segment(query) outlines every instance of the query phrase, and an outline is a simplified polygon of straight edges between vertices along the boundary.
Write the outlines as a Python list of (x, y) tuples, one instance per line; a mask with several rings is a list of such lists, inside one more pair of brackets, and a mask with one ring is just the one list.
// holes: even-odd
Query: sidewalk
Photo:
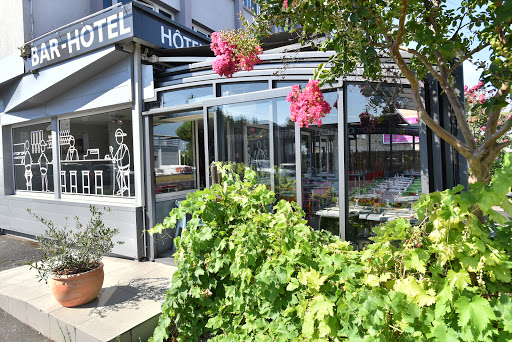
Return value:
[(75, 308), (66, 308), (59, 305), (52, 296), (48, 287), (44, 282), (38, 282), (36, 277), (37, 271), (27, 266), (21, 266), (0, 272), (0, 309), (1, 309), (55, 341), (91, 342), (100, 341), (132, 341), (147, 340), (157, 323), (160, 307), (170, 283), (175, 267), (158, 263), (144, 262), (108, 257), (104, 257), (105, 280), (99, 297), (91, 303)]

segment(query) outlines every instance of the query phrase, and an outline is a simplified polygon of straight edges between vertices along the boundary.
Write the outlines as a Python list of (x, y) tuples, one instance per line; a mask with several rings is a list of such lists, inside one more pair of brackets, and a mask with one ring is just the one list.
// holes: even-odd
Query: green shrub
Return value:
[[(91, 216), (89, 220), (84, 226), (77, 215), (74, 219), (75, 223), (75, 228), (68, 227), (66, 217), (66, 225), (60, 227), (55, 225), (53, 221), (42, 217), (28, 209), (27, 212), (47, 227), (44, 234), (36, 237), (44, 254), (39, 262), (36, 262), (30, 265), (38, 271), (38, 279), (47, 282), (50, 274), (65, 275), (76, 274), (88, 271), (97, 268), (103, 255), (111, 252), (116, 244), (123, 244), (122, 240), (115, 243), (112, 240), (119, 230), (105, 227), (102, 216), (104, 212), (94, 206), (90, 205), (89, 209)], [(110, 212), (110, 209), (104, 208), (104, 211)]]
[[(511, 156), (506, 157), (505, 170), (496, 173), (490, 186), (477, 185), (464, 192), (462, 187), (422, 196), (415, 205), (421, 224), (412, 227), (407, 220), (397, 220), (375, 229), (374, 244), (361, 252), (353, 251), (349, 244), (332, 235), (311, 230), (303, 218), (303, 213), (296, 205), (281, 201), (269, 212), (274, 195), (263, 186), (254, 184), (254, 171), (248, 171), (243, 182), (237, 175), (227, 174), (222, 184), (190, 195), (180, 208), (174, 209), (164, 223), (154, 228), (153, 233), (172, 226), (188, 212), (193, 216), (177, 243), (178, 251), (176, 258), (178, 267), (163, 305), (159, 325), (154, 331), (153, 341), (165, 341), (173, 333), (177, 340), (196, 341), (209, 338), (213, 341), (506, 341), (512, 340), (511, 267), (511, 223), (492, 210), (492, 206), (498, 204), (511, 214), (511, 203), (505, 195), (512, 185)], [(483, 223), (475, 215), (478, 206), (491, 219)]]

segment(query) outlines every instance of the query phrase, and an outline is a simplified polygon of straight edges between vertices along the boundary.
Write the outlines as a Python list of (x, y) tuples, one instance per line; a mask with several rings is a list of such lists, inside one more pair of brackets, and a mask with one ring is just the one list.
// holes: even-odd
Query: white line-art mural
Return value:
[(78, 160), (79, 160), (79, 155), (78, 151), (75, 147), (75, 140), (73, 136), (71, 134), (69, 137), (69, 147), (66, 156), (65, 161)]
[(118, 128), (115, 132), (115, 136), (118, 146), (117, 150), (115, 154), (113, 154), (113, 148), (111, 145), (109, 148), (112, 160), (115, 164), (117, 171), (116, 177), (116, 181), (118, 186), (118, 190), (117, 194), (124, 196), (125, 190), (129, 197), (130, 191), (130, 153), (127, 145), (123, 142), (126, 135), (122, 129)]
[(41, 140), (39, 144), (40, 145), (39, 150), (41, 154), (40, 155), (38, 160), (41, 177), (42, 185), (42, 191), (45, 192), (49, 192), (48, 179), (47, 173), (48, 171), (48, 166), (50, 163), (47, 158), (45, 153), (47, 144), (46, 144), (45, 140)]
[(25, 173), (24, 173), (26, 181), (26, 190), (31, 191), (32, 191), (32, 179), (33, 175), (32, 170), (32, 159), (31, 154), (29, 150), (30, 145), (28, 139), (25, 143), (25, 149), (24, 160), (23, 164), (25, 169)]
[[(131, 159), (130, 150), (125, 141), (126, 133), (119, 127), (114, 134), (117, 146), (109, 146), (109, 153), (101, 157), (99, 148), (88, 148), (84, 154), (80, 155), (76, 140), (69, 130), (60, 130), (59, 135), (59, 144), (64, 149), (61, 164), (60, 180), (62, 193), (80, 193), (90, 195), (105, 195), (129, 197), (131, 193), (130, 175)], [(14, 166), (22, 170), (25, 183), (23, 188), (17, 188), (20, 190), (50, 192), (49, 175), (51, 162), (47, 151), (51, 148), (51, 134), (45, 139), (43, 130), (34, 130), (29, 133), (30, 139), (23, 142), (13, 144), (13, 156)], [(112, 193), (104, 185), (104, 172), (111, 175)], [(39, 188), (38, 175), (41, 179), (41, 188)]]

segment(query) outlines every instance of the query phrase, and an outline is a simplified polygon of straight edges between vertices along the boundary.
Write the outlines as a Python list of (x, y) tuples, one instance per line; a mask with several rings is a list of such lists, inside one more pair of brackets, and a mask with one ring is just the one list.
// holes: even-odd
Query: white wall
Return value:
[(190, 0), (192, 3), (192, 19), (215, 31), (222, 30), (229, 28), (235, 28), (235, 18), (238, 18), (235, 14), (235, 5), (233, 0)]
[(0, 5), (0, 59), (16, 52), (18, 47), (22, 47), (24, 42), (23, 21), (23, 10), (22, 1), (18, 0), (14, 1), (10, 0), (1, 0)]
[(178, 11), (180, 10), (180, 1), (178, 0), (160, 0), (164, 3), (170, 6)]
[(33, 38), (36, 38), (43, 34), (91, 14), (97, 8), (95, 1), (87, 0), (32, 0), (32, 11), (34, 22)]
[[(103, 4), (101, 0), (0, 0), (0, 58), (17, 52), (18, 48), (23, 46), (25, 42), (41, 36), (43, 34), (100, 10)], [(31, 21), (31, 14), (33, 17)]]

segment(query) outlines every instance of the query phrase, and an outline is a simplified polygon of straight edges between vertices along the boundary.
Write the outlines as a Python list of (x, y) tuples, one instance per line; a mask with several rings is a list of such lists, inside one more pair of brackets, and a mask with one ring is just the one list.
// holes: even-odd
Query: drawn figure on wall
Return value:
[(127, 145), (123, 142), (126, 135), (120, 127), (115, 132), (115, 138), (118, 145), (117, 151), (113, 155), (113, 148), (111, 145), (109, 148), (112, 159), (117, 169), (116, 180), (119, 189), (117, 193), (119, 195), (123, 195), (126, 190), (129, 197), (130, 193), (129, 179), (130, 173), (130, 153)]
[(40, 148), (41, 154), (38, 160), (41, 175), (42, 187), (42, 191), (45, 192), (49, 192), (48, 181), (48, 179), (47, 174), (49, 161), (45, 154), (46, 147), (47, 145), (45, 141), (41, 139), (40, 144)]
[(250, 160), (250, 166), (254, 166), (258, 169), (263, 168), (268, 168), (269, 166), (269, 159), (266, 152), (263, 149), (261, 145), (261, 141), (257, 141), (253, 152), (254, 152), (253, 156), (249, 156)]
[(26, 184), (27, 190), (32, 191), (32, 175), (33, 177), (32, 168), (32, 159), (30, 151), (29, 153), (30, 144), (28, 140), (25, 143), (25, 150), (23, 164), (25, 168), (25, 172), (24, 175), (26, 180)]
[(79, 160), (79, 155), (78, 151), (75, 147), (75, 140), (73, 136), (69, 136), (69, 147), (66, 156), (65, 161), (78, 160)]

